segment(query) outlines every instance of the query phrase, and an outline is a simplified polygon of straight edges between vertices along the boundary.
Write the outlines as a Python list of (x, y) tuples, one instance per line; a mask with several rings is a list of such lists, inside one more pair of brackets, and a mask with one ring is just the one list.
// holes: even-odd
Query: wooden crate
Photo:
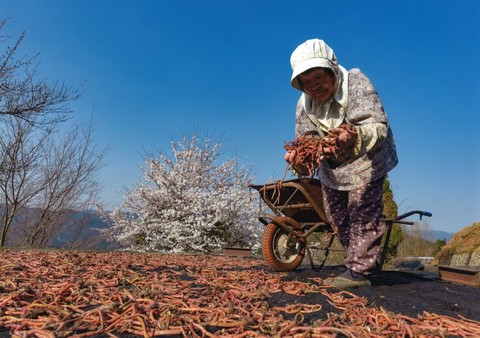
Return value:
[(463, 266), (448, 266), (440, 265), (438, 268), (439, 277), (443, 280), (467, 285), (476, 286), (480, 286), (480, 266), (471, 267)]
[(223, 248), (223, 254), (229, 256), (238, 256), (240, 257), (251, 256), (251, 250), (252, 249), (248, 248), (230, 247), (227, 247)]

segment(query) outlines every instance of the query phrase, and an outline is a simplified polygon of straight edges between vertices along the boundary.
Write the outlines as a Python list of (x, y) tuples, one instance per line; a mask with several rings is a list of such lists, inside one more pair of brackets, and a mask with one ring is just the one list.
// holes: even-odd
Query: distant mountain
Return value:
[(455, 234), (456, 233), (451, 233), (443, 231), (439, 231), (435, 230), (437, 231), (433, 231), (435, 240), (444, 240), (448, 242)]
[(53, 240), (52, 247), (59, 248), (64, 248), (68, 246), (76, 236), (75, 245), (80, 248), (98, 250), (113, 250), (118, 248), (114, 243), (109, 241), (106, 235), (100, 233), (97, 229), (106, 229), (108, 226), (103, 220), (97, 212), (93, 211), (88, 212), (73, 212), (72, 217), (74, 219), (82, 220), (86, 221), (85, 225), (79, 234), (75, 233), (75, 228), (68, 227), (61, 233)]
[(428, 241), (433, 242), (437, 241), (438, 240), (444, 240), (448, 242), (453, 236), (455, 234), (449, 232), (437, 230), (425, 230), (413, 229), (410, 227), (404, 227), (405, 234), (409, 236), (415, 237), (419, 237), (419, 236)]
[(423, 233), (422, 237), (425, 239), (430, 241), (443, 240), (447, 241), (447, 242), (453, 237), (454, 233), (451, 233), (443, 231), (434, 230), (432, 231), (423, 231)]
[[(89, 211), (85, 212), (81, 211), (69, 210), (69, 221), (61, 226), (62, 230), (53, 237), (48, 247), (61, 249), (70, 248), (97, 250), (116, 250), (118, 247), (114, 242), (110, 241), (107, 234), (99, 232), (98, 229), (106, 229), (108, 226), (96, 211)], [(16, 215), (9, 230), (11, 234), (21, 233), (22, 224), (35, 214), (36, 209), (30, 208), (25, 208), (20, 215)], [(7, 246), (11, 245), (13, 246), (18, 245), (15, 238), (12, 240), (7, 237)], [(0, 215), (4, 212), (0, 206), (0, 208)]]

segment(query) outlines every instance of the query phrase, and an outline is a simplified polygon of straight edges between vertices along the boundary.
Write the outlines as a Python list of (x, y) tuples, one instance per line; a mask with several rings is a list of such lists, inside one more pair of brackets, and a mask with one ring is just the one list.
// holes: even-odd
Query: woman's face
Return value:
[(328, 73), (325, 69), (319, 68), (314, 68), (303, 73), (298, 76), (304, 92), (315, 99), (319, 101), (326, 101), (332, 97), (334, 93), (335, 82), (335, 78)]

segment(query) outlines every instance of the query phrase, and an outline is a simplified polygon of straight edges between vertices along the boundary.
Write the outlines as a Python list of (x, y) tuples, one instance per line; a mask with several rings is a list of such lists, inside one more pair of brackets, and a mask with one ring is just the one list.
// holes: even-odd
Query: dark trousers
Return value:
[(383, 207), (383, 184), (385, 177), (369, 183), (357, 189), (349, 191), (341, 191), (329, 188), (322, 185), (324, 207), (329, 221), (338, 232), (339, 239), (341, 243), (347, 251), (347, 257), (344, 262), (347, 268), (359, 273), (369, 274), (375, 267), (376, 261), (380, 253), (382, 236), (385, 230), (385, 223), (382, 219)]

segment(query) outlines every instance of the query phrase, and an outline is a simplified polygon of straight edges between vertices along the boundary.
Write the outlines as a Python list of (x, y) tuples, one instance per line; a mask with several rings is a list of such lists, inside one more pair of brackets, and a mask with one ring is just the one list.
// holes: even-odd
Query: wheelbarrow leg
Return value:
[(386, 224), (387, 230), (384, 244), (383, 246), (381, 255), (379, 263), (379, 269), (378, 274), (381, 274), (385, 260), (389, 242), (390, 237), (393, 226), (393, 221), (389, 220), (385, 222), (387, 223)]
[(321, 263), (319, 267), (320, 268), (322, 268), (324, 265), (328, 257), (330, 250), (331, 247), (333, 243), (335, 236), (335, 234), (331, 234), (330, 237), (329, 242), (325, 250), (325, 253)]
[(316, 269), (315, 268), (312, 257), (310, 248), (307, 246), (306, 250), (307, 252), (307, 256), (308, 258), (312, 269)]
[[(318, 268), (321, 269), (324, 265), (327, 259), (332, 245), (335, 237), (335, 234), (331, 234), (330, 237), (328, 244), (324, 249), (325, 253), (321, 262)], [(307, 249), (307, 256), (310, 262), (311, 268), (315, 270), (315, 266), (313, 262), (313, 258), (312, 257), (310, 248), (307, 245), (306, 251)]]

